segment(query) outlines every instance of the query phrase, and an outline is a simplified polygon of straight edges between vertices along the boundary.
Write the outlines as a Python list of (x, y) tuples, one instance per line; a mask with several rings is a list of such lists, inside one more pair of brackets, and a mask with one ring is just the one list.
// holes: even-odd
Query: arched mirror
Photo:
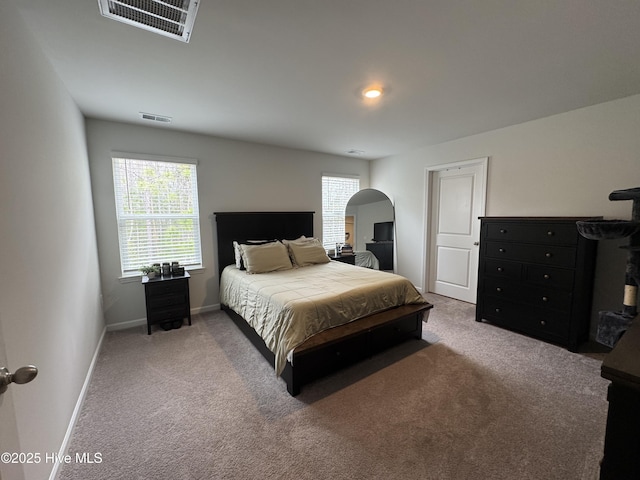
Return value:
[(390, 199), (384, 193), (374, 189), (363, 189), (354, 194), (347, 203), (345, 214), (345, 244), (351, 247), (356, 254), (356, 264), (366, 267), (394, 271), (394, 224), (395, 218), (394, 207)]

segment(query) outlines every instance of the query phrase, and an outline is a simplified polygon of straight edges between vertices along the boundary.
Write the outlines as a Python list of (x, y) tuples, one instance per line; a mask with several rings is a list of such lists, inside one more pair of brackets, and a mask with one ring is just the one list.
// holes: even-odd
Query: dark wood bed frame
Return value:
[[(281, 376), (285, 380), (288, 392), (293, 396), (299, 393), (302, 385), (359, 361), (410, 338), (421, 338), (423, 320), (428, 316), (431, 304), (400, 306), (318, 333), (294, 349), (292, 363), (288, 361)], [(219, 274), (228, 265), (235, 263), (233, 241), (244, 242), (248, 240), (294, 239), (303, 235), (313, 237), (313, 212), (216, 212), (218, 259)], [(221, 308), (225, 311), (238, 327), (273, 366), (275, 357), (255, 330), (237, 313), (227, 306), (221, 304)]]

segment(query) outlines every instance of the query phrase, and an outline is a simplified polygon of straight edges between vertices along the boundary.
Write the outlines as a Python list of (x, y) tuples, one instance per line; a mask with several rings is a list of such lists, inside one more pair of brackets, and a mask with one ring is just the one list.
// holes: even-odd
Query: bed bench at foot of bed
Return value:
[[(294, 349), (293, 356), (293, 365), (288, 360), (281, 376), (285, 380), (288, 392), (293, 396), (299, 394), (303, 385), (362, 360), (411, 338), (420, 339), (422, 332), (422, 322), (428, 318), (429, 311), (434, 305), (428, 304), (398, 306), (316, 334)], [(231, 309), (223, 305), (222, 308), (246, 336), (270, 363), (274, 365), (275, 356), (266, 346), (264, 341), (242, 317)]]

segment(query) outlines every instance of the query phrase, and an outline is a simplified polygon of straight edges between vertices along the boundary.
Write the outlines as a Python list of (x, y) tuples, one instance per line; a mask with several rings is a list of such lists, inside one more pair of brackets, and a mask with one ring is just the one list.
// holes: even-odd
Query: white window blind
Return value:
[(176, 261), (187, 267), (201, 267), (201, 248), (196, 167), (195, 163), (179, 163), (179, 161), (160, 161), (135, 158), (113, 157), (113, 171), (122, 274), (126, 276), (138, 275), (141, 266)]
[(337, 243), (345, 243), (345, 210), (348, 202), (352, 195), (359, 191), (359, 179), (354, 177), (322, 176), (323, 226), (323, 245), (325, 249), (334, 249)]

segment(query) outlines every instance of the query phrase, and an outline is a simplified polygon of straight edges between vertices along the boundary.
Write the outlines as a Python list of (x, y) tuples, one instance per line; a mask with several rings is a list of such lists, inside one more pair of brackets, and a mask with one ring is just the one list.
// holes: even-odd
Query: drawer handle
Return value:
[(499, 248), (499, 252), (501, 253), (505, 253), (505, 249), (503, 248)]
[(544, 274), (543, 277), (545, 280), (549, 280), (550, 279), (550, 275), (548, 274)]
[(541, 319), (540, 323), (543, 327), (544, 326), (546, 325), (546, 321), (542, 320)]
[(507, 230), (505, 229), (500, 229), (500, 233), (502, 234), (506, 234), (507, 232)]
[(548, 252), (546, 254), (545, 252), (545, 257), (547, 258), (551, 258), (553, 256), (552, 253)]
[(497, 267), (497, 271), (502, 273), (504, 271), (503, 267)]
[(542, 300), (543, 302), (547, 302), (548, 301), (548, 297), (544, 296), (543, 295)]
[(552, 231), (548, 231), (547, 234), (549, 236), (553, 236), (554, 234), (554, 232)]
[(496, 290), (498, 292), (502, 292), (502, 288), (501, 287), (497, 287)]

